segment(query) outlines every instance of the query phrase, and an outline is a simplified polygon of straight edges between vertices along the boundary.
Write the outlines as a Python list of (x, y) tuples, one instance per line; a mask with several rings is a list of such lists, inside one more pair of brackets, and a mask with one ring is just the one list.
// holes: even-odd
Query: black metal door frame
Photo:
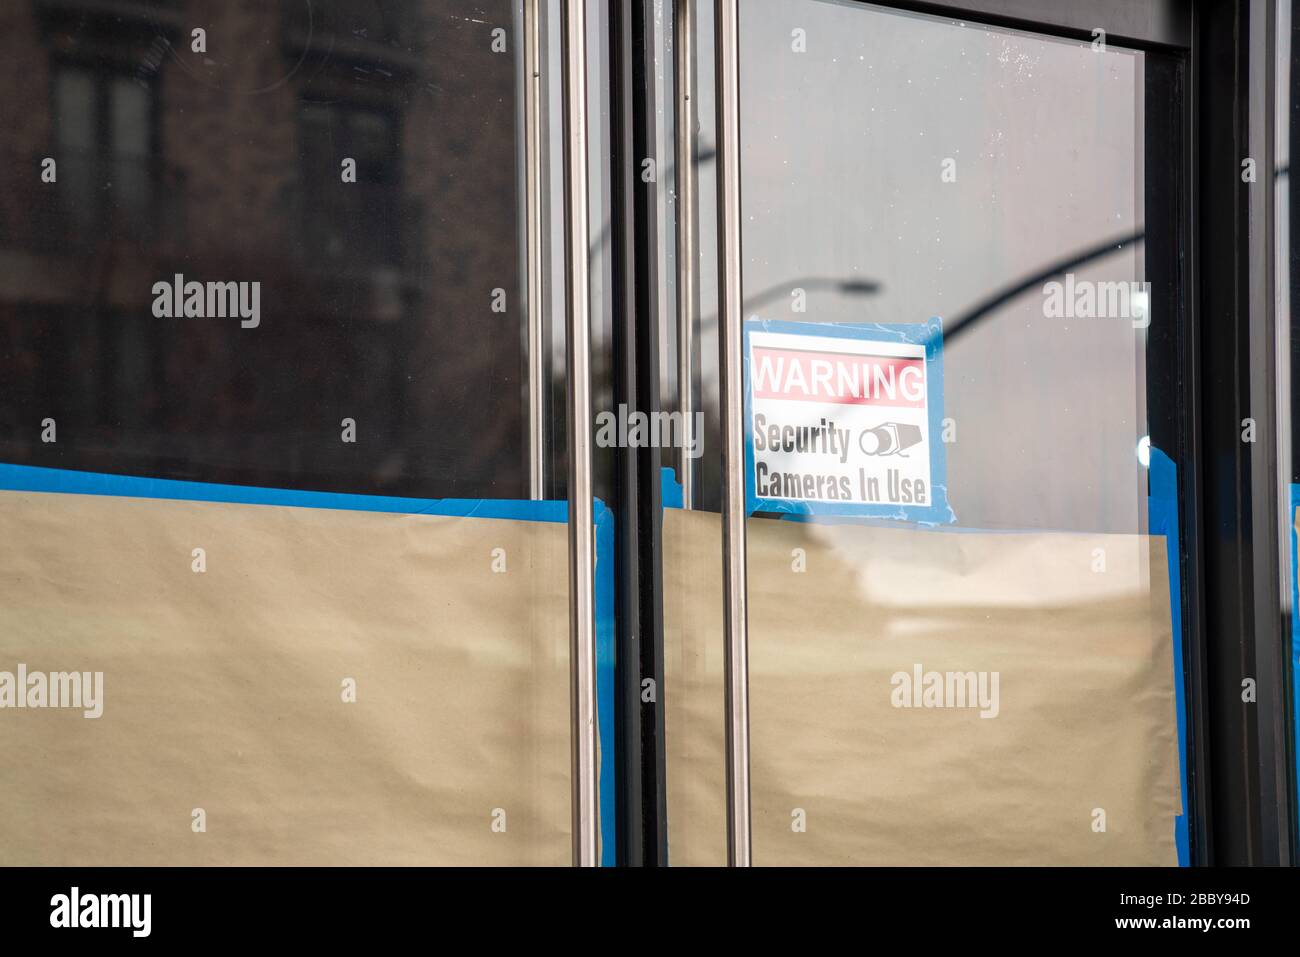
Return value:
[[(667, 836), (663, 685), (662, 521), (659, 448), (620, 448), (615, 456), (614, 509), (616, 521), (616, 738), (618, 743), (616, 804), (620, 866), (659, 866), (667, 864)], [(614, 405), (652, 415), (660, 410), (658, 327), (655, 182), (642, 178), (643, 160), (654, 155), (654, 4), (648, 0), (612, 0), (609, 11), (611, 176), (610, 185), (613, 322)]]
[[(1289, 622), (1284, 619), (1279, 531), (1277, 371), (1272, 257), (1276, 166), (1273, 138), (1273, 3), (1268, 0), (1225, 0), (1195, 5), (1190, 59), (1193, 82), (1187, 116), (1192, 130), (1192, 341), (1197, 351), (1193, 383), (1195, 458), (1204, 492), (1198, 513), (1201, 547), (1197, 555), (1203, 628), (1193, 636), (1203, 643), (1206, 658), (1205, 711), (1209, 804), (1204, 810), (1209, 838), (1205, 863), (1224, 865), (1292, 863), (1295, 825), (1289, 683)], [(1245, 420), (1254, 421), (1255, 442), (1243, 441)], [(1247, 680), (1256, 682), (1254, 701), (1242, 692)], [(1253, 180), (1242, 174), (1248, 160), (1256, 164)]]

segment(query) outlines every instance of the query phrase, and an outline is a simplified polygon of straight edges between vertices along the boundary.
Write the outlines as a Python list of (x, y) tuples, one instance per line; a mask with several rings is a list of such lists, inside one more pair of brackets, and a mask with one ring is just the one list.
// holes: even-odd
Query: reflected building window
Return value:
[[(302, 213), (303, 234), (310, 244), (305, 251), (310, 255), (334, 262), (345, 258), (371, 264), (396, 265), (400, 259), (399, 206), (401, 199), (399, 176), (398, 121), (394, 115), (371, 108), (307, 100), (301, 104), (299, 117), (303, 194)], [(349, 182), (346, 189), (340, 189), (346, 160), (355, 161), (355, 182)]]
[(135, 77), (70, 63), (57, 63), (53, 71), (53, 130), (55, 153), (59, 158), (62, 231), (59, 240), (70, 244), (82, 239), (94, 240), (96, 232), (114, 228), (134, 235), (151, 226), (157, 185), (154, 142), (156, 123), (156, 97), (153, 87)]
[[(513, 24), (512, 6), (504, 0), (390, 2), (316, 0), (233, 4), (215, 0), (33, 0), (5, 6), (0, 19), (17, 57), (1, 105), (10, 188), (0, 202), (0, 381), (19, 382), (0, 409), (0, 461), (190, 480), (438, 497), (516, 497), (523, 485), (522, 340), (516, 59), (490, 48), (491, 23)], [(255, 329), (219, 316), (158, 316), (154, 311), (156, 283), (186, 282), (258, 284), (261, 317)], [(59, 442), (42, 442), (36, 423), (57, 418)], [(199, 23), (207, 30), (207, 50), (192, 50), (191, 29)], [(508, 311), (492, 311), (494, 289), (508, 291)], [(342, 440), (343, 419), (357, 422), (357, 442)], [(57, 182), (40, 177), (45, 159), (57, 162)]]

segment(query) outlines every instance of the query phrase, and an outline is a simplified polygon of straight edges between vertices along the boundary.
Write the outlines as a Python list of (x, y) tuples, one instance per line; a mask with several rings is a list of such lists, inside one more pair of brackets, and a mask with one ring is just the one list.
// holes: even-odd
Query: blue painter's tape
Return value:
[(1151, 447), (1149, 463), (1149, 528), (1151, 534), (1165, 536), (1167, 556), (1174, 667), (1174, 680), (1181, 790), (1183, 813), (1175, 818), (1175, 836), (1179, 865), (1185, 867), (1190, 865), (1190, 843), (1187, 812), (1188, 793), (1187, 711), (1183, 659), (1183, 635), (1181, 615), (1181, 569), (1178, 498), (1177, 466), (1170, 457), (1157, 448)]
[[(942, 320), (936, 316), (923, 323), (899, 324), (834, 324), (754, 319), (747, 320), (744, 327), (745, 429), (746, 504), (748, 515), (758, 510), (796, 515), (839, 516), (885, 518), (934, 525), (955, 522), (955, 516), (947, 501), (945, 444), (936, 439), (941, 435), (943, 414)], [(756, 497), (753, 439), (752, 380), (750, 365), (750, 337), (753, 332), (923, 345), (925, 353), (931, 477), (931, 504), (927, 506), (892, 504), (817, 502)]]
[[(597, 652), (598, 736), (602, 743), (598, 785), (599, 791), (601, 846), (601, 865), (608, 868), (616, 865), (615, 789), (616, 745), (614, 707), (616, 650), (615, 641), (615, 516), (600, 499), (594, 499), (596, 550), (594, 587)], [(563, 506), (567, 516), (567, 502), (558, 502)]]
[[(1300, 646), (1297, 642), (1296, 618), (1300, 611), (1300, 567), (1297, 563), (1298, 548), (1295, 527), (1296, 510), (1300, 507), (1300, 485), (1291, 483), (1289, 499), (1290, 510), (1287, 517), (1287, 524), (1291, 531), (1291, 598), (1290, 635), (1293, 690), (1293, 730), (1296, 752), (1300, 755)], [(1300, 760), (1296, 761), (1297, 788), (1300, 788)]]
[(682, 485), (678, 482), (675, 470), (669, 467), (661, 466), (661, 507), (682, 509), (684, 501)]
[[(424, 499), (228, 485), (5, 464), (0, 464), (0, 490), (293, 507), (566, 523), (568, 510), (566, 501)], [(614, 515), (598, 498), (593, 504), (596, 527), (595, 607), (597, 638), (598, 729), (601, 741), (614, 745)], [(616, 829), (614, 825), (614, 759), (603, 747), (599, 781), (602, 855), (601, 866), (614, 866), (616, 859)]]
[(565, 523), (568, 503), (560, 501), (437, 499), (410, 498), (217, 484), (4, 464), (0, 464), (0, 490), (48, 492), (243, 504), (318, 508), (393, 513), (492, 518)]

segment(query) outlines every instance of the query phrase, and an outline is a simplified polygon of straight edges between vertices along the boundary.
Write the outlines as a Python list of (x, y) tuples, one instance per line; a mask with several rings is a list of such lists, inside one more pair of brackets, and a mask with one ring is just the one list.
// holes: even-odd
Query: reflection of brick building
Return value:
[[(0, 10), (0, 122), (5, 130), (0, 227), (0, 460), (199, 479), (432, 495), (522, 495), (521, 334), (514, 41), (509, 0), (399, 3), (239, 0), (21, 0)], [(150, 312), (152, 283), (179, 272), (188, 279), (262, 282), (262, 323), (255, 331), (221, 319), (157, 319)], [(58, 444), (40, 443), (40, 421), (58, 421)], [(357, 421), (357, 445), (339, 441), (344, 416)], [(492, 52), (492, 29), (509, 34), (511, 52)], [(41, 183), (44, 157), (57, 160), (57, 183)], [(507, 314), (491, 311), (493, 288), (507, 290)], [(206, 54), (191, 50), (194, 28), (206, 30)], [(356, 183), (342, 183), (341, 163), (356, 160)]]

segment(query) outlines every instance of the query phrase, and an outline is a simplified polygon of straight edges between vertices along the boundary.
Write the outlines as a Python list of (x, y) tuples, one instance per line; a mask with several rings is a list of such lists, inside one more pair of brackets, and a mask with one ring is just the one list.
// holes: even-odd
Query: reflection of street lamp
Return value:
[[(880, 283), (874, 280), (846, 279), (809, 276), (779, 283), (749, 297), (744, 301), (744, 311), (749, 312), (797, 288), (828, 289), (847, 296), (867, 296), (877, 294), (882, 288)], [(717, 315), (713, 314), (700, 319), (701, 328), (717, 323)]]
[[(743, 314), (749, 314), (755, 309), (797, 288), (829, 289), (847, 296), (868, 296), (877, 294), (883, 286), (877, 281), (852, 278), (839, 278), (806, 276), (782, 282), (765, 289), (746, 299), (743, 306)], [(700, 370), (700, 390), (704, 405), (711, 414), (716, 411), (715, 397), (708, 388), (715, 380), (716, 366), (706, 365)], [(699, 318), (700, 330), (717, 326), (717, 313)]]

